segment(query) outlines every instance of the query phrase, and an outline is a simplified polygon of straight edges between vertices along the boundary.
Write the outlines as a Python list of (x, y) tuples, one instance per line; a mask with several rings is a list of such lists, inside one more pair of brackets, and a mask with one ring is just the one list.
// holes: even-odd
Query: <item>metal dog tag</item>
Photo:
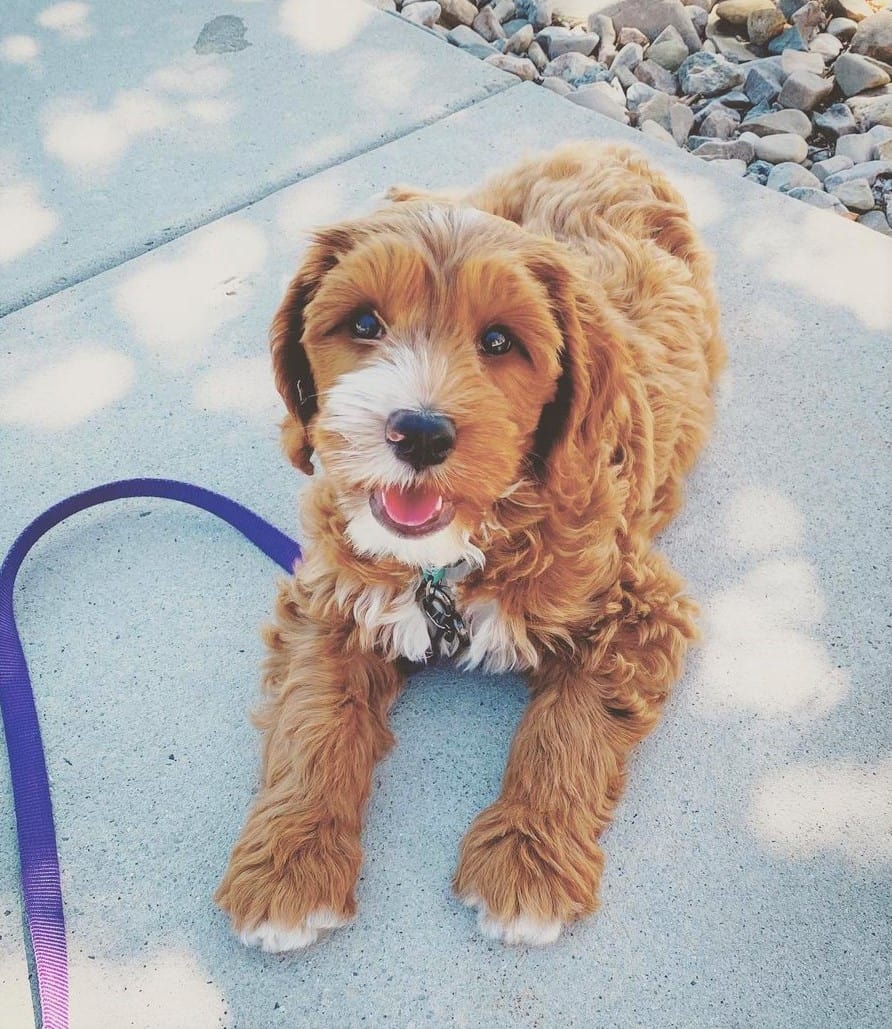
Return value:
[(416, 595), (428, 620), (432, 653), (450, 657), (454, 656), (459, 650), (468, 645), (470, 638), (462, 618), (456, 609), (454, 598), (451, 591), (444, 581), (444, 569), (439, 569), (434, 572), (425, 572)]

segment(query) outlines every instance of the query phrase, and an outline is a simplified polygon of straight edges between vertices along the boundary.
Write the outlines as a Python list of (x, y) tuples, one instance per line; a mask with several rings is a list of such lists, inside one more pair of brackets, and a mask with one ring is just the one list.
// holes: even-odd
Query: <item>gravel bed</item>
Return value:
[(690, 152), (726, 170), (892, 237), (892, 0), (517, 0), (370, 0), (375, 6), (395, 13), (494, 66), (543, 86), (574, 102)]

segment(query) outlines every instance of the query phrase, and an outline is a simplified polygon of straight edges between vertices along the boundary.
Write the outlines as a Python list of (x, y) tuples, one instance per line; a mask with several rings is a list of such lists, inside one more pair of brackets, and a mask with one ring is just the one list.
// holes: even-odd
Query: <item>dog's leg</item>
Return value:
[(294, 950), (314, 943), (320, 931), (345, 924), (356, 911), (354, 889), (361, 863), (360, 833), (374, 765), (394, 742), (387, 725), (387, 712), (401, 689), (403, 676), (391, 662), (351, 647), (345, 626), (319, 623), (301, 615), (286, 586), (279, 598), (278, 623), (266, 633), (270, 649), (265, 686), (268, 700), (256, 719), (264, 733), (261, 786), (215, 899), (229, 915), (243, 942), (271, 951)]
[(605, 605), (604, 618), (575, 641), (576, 653), (562, 657), (546, 652), (530, 682), (532, 697), (513, 742), (499, 800), (476, 818), (463, 842), (454, 886), (461, 899), (479, 909), (480, 927), (486, 934), (507, 943), (544, 944), (556, 940), (563, 924), (594, 911), (604, 858), (597, 839), (608, 823), (623, 786), (628, 751), (652, 729), (672, 682), (678, 677), (687, 643), (694, 635), (694, 605), (680, 594), (681, 580), (656, 554), (628, 563), (614, 602)]

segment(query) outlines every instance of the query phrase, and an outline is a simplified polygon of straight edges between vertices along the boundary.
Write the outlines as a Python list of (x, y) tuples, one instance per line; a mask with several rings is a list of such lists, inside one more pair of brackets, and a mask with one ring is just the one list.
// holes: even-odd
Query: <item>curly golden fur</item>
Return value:
[[(526, 670), (532, 697), (513, 741), (500, 797), (473, 822), (462, 844), (454, 883), (458, 896), (479, 909), (481, 928), (506, 942), (549, 943), (567, 922), (595, 911), (603, 857), (598, 841), (622, 790), (628, 751), (653, 727), (695, 632), (695, 610), (677, 573), (653, 549), (653, 538), (680, 508), (682, 482), (706, 439), (712, 416), (711, 386), (724, 360), (709, 261), (675, 189), (631, 148), (574, 143), (546, 156), (528, 159), (471, 191), (434, 195), (399, 187), (390, 192), (393, 204), (369, 216), (319, 231), (275, 318), (270, 338), (277, 383), (288, 409), (282, 442), (294, 465), (311, 474), (314, 450), (324, 470), (306, 488), (302, 508), (308, 556), (280, 588), (275, 623), (266, 631), (261, 787), (216, 897), (245, 941), (276, 950), (301, 946), (354, 915), (363, 813), (375, 764), (393, 744), (387, 713), (429, 641), (415, 598), (423, 569), (464, 559), (472, 570), (453, 589), (472, 636), (462, 664)], [(408, 405), (403, 397), (447, 415), (456, 428), (454, 448), (441, 464), (414, 470), (394, 459), (383, 428), (390, 408)], [(381, 488), (415, 490), (421, 485), (448, 505), (452, 521), (423, 538), (401, 539), (371, 518), (370, 497)], [(518, 344), (497, 358), (480, 352), (481, 332), (502, 326)], [(356, 339), (349, 326), (357, 310), (374, 311), (384, 325), (380, 339)]]

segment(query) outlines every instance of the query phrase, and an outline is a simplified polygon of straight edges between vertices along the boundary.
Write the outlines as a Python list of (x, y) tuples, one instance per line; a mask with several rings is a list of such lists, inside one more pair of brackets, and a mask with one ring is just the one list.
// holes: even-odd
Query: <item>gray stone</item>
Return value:
[(821, 190), (821, 183), (812, 173), (797, 163), (789, 162), (782, 162), (774, 165), (768, 176), (766, 185), (770, 188), (783, 193), (794, 187), (806, 187)]
[[(754, 149), (751, 143), (738, 139), (725, 141), (717, 140), (706, 140), (699, 143), (691, 152), (696, 156), (707, 160), (716, 159), (739, 159), (749, 164), (754, 158)], [(691, 143), (697, 137), (692, 137)]]
[(822, 182), (828, 177), (840, 171), (846, 170), (854, 166), (854, 162), (850, 157), (839, 155), (813, 164), (811, 170)]
[(700, 124), (699, 131), (701, 135), (715, 138), (728, 139), (733, 137), (740, 122), (740, 113), (721, 106), (710, 111)]
[(859, 115), (864, 126), (868, 128), (877, 125), (892, 126), (892, 95), (879, 97), (860, 108)]
[(624, 45), (616, 55), (610, 66), (610, 76), (615, 77), (624, 69), (633, 71), (643, 59), (643, 47), (638, 43), (632, 42)]
[(890, 82), (890, 75), (869, 59), (858, 54), (852, 53), (844, 53), (837, 59), (833, 69), (833, 73), (837, 84), (844, 96), (849, 97), (869, 89), (884, 85)]
[(789, 20), (797, 10), (803, 6), (808, 0), (778, 0), (777, 5), (783, 15)]
[(633, 42), (642, 46), (642, 48), (648, 46), (650, 41), (646, 35), (638, 29), (631, 27), (624, 27), (618, 32), (617, 42), (621, 47)]
[(502, 22), (502, 26), (506, 36), (506, 38), (509, 37), (529, 23), (526, 19), (512, 19)]
[(811, 123), (807, 115), (800, 111), (792, 109), (768, 113), (757, 117), (747, 117), (742, 124), (742, 128), (761, 136), (778, 133), (795, 134), (807, 139), (811, 132)]
[(674, 95), (677, 91), (677, 80), (673, 74), (654, 62), (643, 60), (635, 70), (636, 77), (642, 82), (668, 94)]
[(753, 12), (764, 9), (775, 9), (772, 0), (720, 0), (713, 8), (714, 13), (720, 18), (734, 25), (743, 26), (747, 24), (748, 16)]
[(672, 134), (656, 121), (649, 120), (644, 122), (640, 126), (640, 130), (643, 135), (668, 143), (674, 146), (678, 145)]
[(434, 0), (421, 0), (410, 5), (404, 5), (401, 14), (407, 20), (426, 27), (432, 27), (439, 21), (442, 11), (440, 4)]
[(824, 186), (829, 192), (842, 183), (862, 178), (872, 185), (880, 177), (892, 176), (892, 161), (870, 161), (836, 173), (824, 179)]
[(563, 54), (573, 52), (581, 53), (585, 56), (591, 56), (598, 44), (598, 37), (589, 33), (574, 33), (564, 27), (553, 26), (540, 31), (536, 36), (536, 40), (543, 48), (551, 59), (555, 58)]
[(638, 108), (638, 122), (640, 126), (648, 121), (655, 121), (670, 133), (677, 144), (682, 145), (686, 140), (693, 126), (694, 118), (693, 113), (688, 106), (675, 100), (663, 93), (659, 93)]
[(790, 162), (800, 163), (806, 159), (808, 154), (808, 148), (806, 142), (801, 136), (794, 134), (773, 134), (759, 138), (755, 145), (755, 153), (758, 158), (774, 164)]
[(754, 180), (765, 186), (769, 175), (775, 167), (768, 162), (757, 160), (749, 164), (745, 177)]
[(892, 62), (892, 11), (887, 10), (872, 14), (861, 21), (851, 40), (851, 51), (857, 54), (874, 58), (886, 62)]
[(844, 43), (849, 41), (853, 36), (857, 28), (857, 24), (854, 20), (843, 17), (836, 17), (829, 22), (827, 28), (827, 32)]
[(767, 46), (768, 54), (775, 54), (779, 55), (788, 50), (807, 51), (807, 45), (798, 29), (794, 27), (790, 27), (771, 39)]
[(588, 20), (588, 27), (589, 31), (597, 35), (601, 41), (601, 47), (607, 46), (615, 49), (616, 39), (616, 29), (612, 19), (602, 13), (598, 13), (590, 16)]
[(556, 93), (561, 96), (565, 96), (573, 92), (573, 87), (562, 79), (553, 76), (543, 77), (542, 85), (546, 88)]
[(866, 0), (833, 0), (833, 5), (834, 9), (840, 12), (842, 16), (852, 20), (857, 23), (870, 16), (874, 11)]
[(449, 42), (476, 57), (485, 59), (495, 53), (495, 48), (472, 29), (464, 25), (456, 27), (449, 31), (447, 37)]
[(473, 20), (472, 28), (485, 40), (489, 42), (494, 42), (498, 39), (507, 39), (507, 33), (491, 7), (486, 7), (481, 9)]
[(708, 12), (701, 7), (692, 5), (688, 5), (688, 14), (695, 29), (701, 39), (704, 39), (709, 18)]
[(695, 95), (713, 96), (741, 85), (744, 80), (743, 72), (724, 58), (716, 55), (701, 52), (693, 54), (684, 61), (678, 71), (678, 82), (684, 94)]
[(734, 63), (742, 63), (751, 61), (757, 57), (755, 49), (739, 37), (737, 29), (720, 20), (708, 21), (705, 33), (706, 39), (702, 49), (710, 52), (714, 51)]
[(892, 229), (886, 217), (881, 211), (875, 210), (870, 210), (858, 218), (858, 223), (888, 236), (892, 236)]
[(857, 132), (857, 123), (849, 107), (841, 103), (830, 105), (825, 111), (814, 114), (813, 119), (814, 126), (826, 134), (834, 138)]
[(802, 52), (795, 50), (786, 50), (780, 56), (780, 66), (785, 77), (797, 71), (806, 71), (821, 76), (825, 70), (825, 64), (821, 55), (808, 52)]
[(839, 39), (827, 33), (818, 34), (810, 43), (809, 48), (810, 52), (819, 54), (822, 58), (825, 64), (832, 62), (841, 52), (843, 45)]
[(862, 212), (872, 210), (875, 203), (871, 185), (866, 178), (854, 178), (845, 181), (835, 182), (827, 186), (827, 191), (838, 198), (848, 209)]
[(539, 72), (535, 65), (527, 58), (514, 55), (496, 53), (485, 58), (485, 63), (510, 73), (525, 81), (536, 81), (539, 77)]
[(231, 15), (220, 15), (205, 24), (202, 29), (192, 49), (199, 55), (218, 54), (237, 52), (245, 49), (251, 45), (245, 38), (246, 32), (246, 26), (242, 18)]
[(820, 189), (807, 186), (795, 186), (786, 190), (782, 190), (786, 195), (820, 209), (844, 214), (846, 210), (843, 204), (835, 197)]
[(554, 17), (555, 10), (553, 0), (515, 0), (517, 14), (532, 23), (535, 30), (541, 30), (551, 25)]
[(773, 101), (779, 94), (782, 87), (782, 74), (779, 69), (773, 69), (769, 67), (762, 67), (749, 70), (743, 86), (743, 91), (751, 101), (755, 104), (765, 101)]
[(647, 59), (654, 62), (670, 72), (675, 72), (689, 54), (687, 45), (676, 28), (669, 24), (658, 36), (647, 50)]
[(608, 68), (591, 58), (575, 52), (569, 52), (549, 61), (543, 71), (543, 75), (559, 77), (577, 87), (606, 79), (609, 75)]
[(493, 6), (494, 13), (500, 22), (503, 24), (516, 18), (517, 8), (514, 0), (498, 0)]
[(692, 53), (700, 48), (700, 39), (691, 21), (686, 8), (677, 0), (624, 0), (602, 9), (602, 13), (611, 16), (618, 31), (628, 27), (633, 27), (643, 32), (649, 41), (653, 41), (668, 25), (672, 25), (679, 33)]
[(522, 56), (527, 54), (531, 43), (534, 41), (534, 31), (531, 24), (526, 24), (511, 36), (506, 42), (505, 53), (514, 54)]
[[(539, 71), (543, 72), (548, 63), (548, 58), (543, 49), (534, 41), (530, 43), (526, 53), (527, 58), (533, 61)], [(519, 34), (521, 30), (513, 35)], [(531, 26), (526, 26), (531, 29)]]
[(819, 0), (811, 0), (795, 12), (790, 20), (792, 25), (798, 29), (806, 43), (810, 43), (820, 31), (827, 21), (822, 4)]
[(833, 79), (825, 79), (807, 71), (797, 71), (788, 76), (778, 97), (778, 102), (781, 107), (796, 109), (805, 112), (811, 111), (832, 93), (834, 86)]
[(766, 45), (783, 31), (785, 26), (785, 19), (782, 13), (773, 6), (751, 12), (747, 18), (747, 35), (752, 43), (759, 46)]
[(658, 95), (659, 91), (643, 83), (637, 82), (630, 87), (626, 93), (626, 100), (628, 108), (631, 112), (636, 113), (644, 103), (654, 96)]
[(448, 29), (458, 24), (471, 25), (478, 13), (476, 5), (468, 0), (439, 0), (442, 11), (441, 19)]
[(625, 124), (629, 123), (629, 115), (626, 109), (620, 103), (606, 95), (603, 91), (593, 85), (583, 87), (568, 95), (570, 101), (602, 115)]
[(853, 133), (839, 138), (836, 143), (835, 153), (836, 157), (849, 157), (854, 164), (865, 163), (875, 158), (876, 142), (869, 135)]

